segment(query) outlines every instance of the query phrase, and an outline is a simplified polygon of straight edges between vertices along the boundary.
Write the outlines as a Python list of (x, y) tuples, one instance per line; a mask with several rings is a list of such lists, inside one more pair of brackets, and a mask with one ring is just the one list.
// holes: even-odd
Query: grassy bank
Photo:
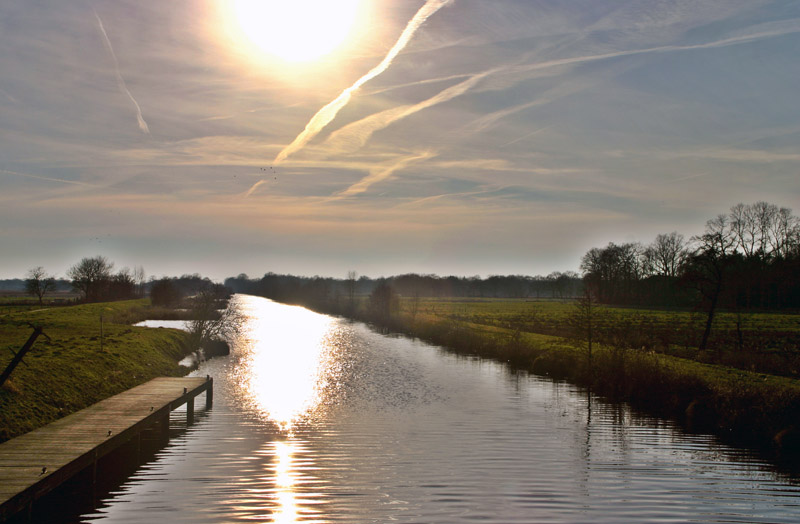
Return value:
[[(693, 313), (603, 308), (596, 312), (596, 334), (601, 334), (602, 344), (595, 340), (590, 361), (587, 344), (576, 332), (574, 321), (575, 304), (567, 302), (532, 302), (521, 300), (403, 299), (390, 318), (378, 318), (369, 315), (366, 300), (349, 312), (351, 316), (464, 353), (505, 361), (515, 367), (592, 388), (593, 392), (613, 400), (625, 401), (649, 413), (677, 419), (691, 429), (718, 434), (728, 441), (768, 450), (785, 459), (795, 461), (800, 454), (800, 383), (796, 378), (742, 369), (775, 352), (792, 363), (797, 356), (787, 340), (797, 340), (800, 315), (754, 314), (749, 316), (747, 337), (752, 340), (760, 333), (773, 334), (778, 347), (767, 347), (759, 353), (744, 351), (739, 355), (740, 368), (705, 362), (691, 342), (697, 336)], [(717, 329), (724, 333), (743, 320), (731, 314), (721, 315)], [(795, 373), (790, 368), (784, 374)]]
[(186, 334), (178, 330), (139, 328), (129, 324), (142, 319), (148, 308), (148, 300), (129, 301), (4, 312), (0, 317), (0, 370), (14, 358), (11, 350), (16, 351), (25, 343), (32, 331), (31, 324), (43, 327), (48, 339), (40, 336), (32, 349), (0, 390), (0, 441), (22, 434), (157, 376), (181, 376), (188, 370), (176, 364), (185, 356)]
[[(594, 322), (594, 336), (596, 341), (609, 345), (653, 351), (707, 363), (716, 363), (747, 370), (789, 376), (800, 377), (800, 315), (768, 312), (722, 312), (717, 315), (709, 342), (709, 351), (702, 353), (697, 350), (701, 339), (706, 318), (702, 312), (602, 306), (596, 306)], [(414, 307), (421, 318), (450, 320), (568, 338), (576, 336), (574, 321), (575, 303), (568, 301), (545, 300), (485, 299), (409, 299), (400, 300), (400, 317), (412, 316)]]

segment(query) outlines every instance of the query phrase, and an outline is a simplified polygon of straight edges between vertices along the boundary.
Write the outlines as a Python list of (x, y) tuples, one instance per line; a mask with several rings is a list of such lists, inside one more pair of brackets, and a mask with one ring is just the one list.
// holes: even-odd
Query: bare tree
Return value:
[(752, 257), (757, 251), (757, 246), (759, 239), (759, 234), (756, 217), (752, 207), (739, 203), (730, 209), (731, 230), (736, 242), (737, 248), (741, 250), (746, 257)]
[(110, 277), (107, 282), (104, 291), (104, 299), (109, 300), (122, 300), (132, 298), (136, 296), (136, 284), (132, 273), (129, 268), (124, 267), (116, 274)]
[(770, 240), (772, 252), (777, 256), (784, 257), (788, 256), (800, 246), (800, 218), (791, 214), (793, 210), (783, 207), (779, 209), (775, 220), (770, 229)]
[(83, 294), (84, 300), (89, 301), (101, 300), (103, 285), (109, 281), (111, 277), (111, 273), (114, 264), (102, 256), (96, 256), (83, 258), (80, 262), (73, 266), (67, 271), (67, 275), (72, 279), (72, 287)]
[(642, 265), (641, 246), (637, 243), (627, 243), (619, 245), (610, 242), (606, 248), (594, 248), (585, 254), (581, 261), (580, 268), (584, 274), (584, 279), (591, 284), (597, 292), (597, 300), (603, 302), (618, 302), (628, 300), (632, 293), (633, 284), (642, 276), (643, 270)]
[(653, 243), (644, 250), (643, 256), (645, 260), (644, 265), (648, 271), (663, 276), (674, 277), (678, 275), (679, 269), (683, 261), (687, 255), (687, 244), (683, 235), (676, 232), (666, 234), (661, 234), (657, 235)]
[(178, 304), (182, 297), (181, 293), (171, 278), (164, 277), (160, 279), (153, 281), (150, 290), (151, 303), (156, 306), (172, 307)]
[(144, 287), (146, 280), (146, 274), (144, 268), (140, 265), (136, 265), (133, 271), (132, 277), (135, 283), (137, 297), (144, 297)]
[(696, 288), (706, 302), (707, 312), (706, 322), (699, 349), (703, 352), (707, 347), (715, 315), (725, 284), (729, 278), (730, 268), (736, 257), (736, 234), (727, 216), (719, 215), (706, 223), (706, 232), (702, 235), (691, 239), (697, 246), (687, 258), (682, 271), (684, 281)]
[(227, 342), (238, 330), (241, 324), (241, 316), (236, 307), (227, 303), (228, 296), (220, 289), (215, 287), (209, 287), (202, 290), (191, 299), (189, 311), (191, 318), (187, 323), (187, 328), (190, 334), (190, 341), (193, 347), (208, 349), (213, 343), (223, 343), (227, 348)]
[(792, 214), (791, 209), (760, 201), (753, 204), (744, 204), (740, 203), (732, 207), (730, 213), (730, 228), (737, 249), (747, 258), (759, 258), (763, 260), (786, 256), (800, 243), (800, 219)]
[(40, 305), (43, 305), (43, 297), (54, 290), (56, 286), (54, 277), (48, 275), (42, 266), (38, 266), (29, 270), (25, 282), (26, 289), (27, 293), (37, 297)]
[(409, 308), (409, 312), (411, 316), (412, 322), (414, 321), (419, 311), (420, 305), (420, 296), (418, 291), (415, 291), (412, 296), (410, 301)]
[(733, 254), (736, 248), (736, 241), (735, 234), (732, 229), (728, 216), (720, 214), (716, 217), (707, 221), (705, 234), (691, 239), (700, 244), (700, 248), (713, 253), (717, 256), (725, 256)]
[(357, 272), (353, 270), (349, 270), (347, 273), (346, 282), (346, 286), (348, 295), (349, 307), (351, 313), (355, 310), (355, 295), (357, 279)]
[(370, 312), (374, 319), (380, 322), (388, 322), (399, 308), (399, 297), (393, 288), (386, 279), (381, 279), (376, 287), (371, 294), (369, 300)]
[(587, 350), (587, 368), (591, 378), (593, 371), (593, 345), (598, 322), (597, 300), (594, 292), (588, 284), (584, 289), (583, 295), (576, 299), (572, 312), (568, 319), (568, 323), (573, 329), (575, 333), (575, 339), (579, 341), (585, 341)]

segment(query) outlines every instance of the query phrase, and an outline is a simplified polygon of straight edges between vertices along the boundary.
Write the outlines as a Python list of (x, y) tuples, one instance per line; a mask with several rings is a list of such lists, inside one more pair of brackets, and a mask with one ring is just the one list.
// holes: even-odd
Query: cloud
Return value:
[(279, 163), (301, 149), (334, 119), (338, 112), (347, 105), (353, 93), (366, 83), (384, 72), (391, 64), (396, 57), (407, 45), (417, 30), (423, 25), (426, 20), (444, 6), (452, 2), (452, 0), (428, 0), (408, 23), (396, 42), (381, 62), (358, 80), (353, 85), (346, 89), (335, 99), (318, 111), (307, 124), (303, 132), (298, 135), (292, 143), (281, 151), (275, 159), (275, 163)]
[(800, 32), (800, 19), (791, 19), (779, 23), (765, 24), (751, 27), (748, 31), (743, 31), (730, 37), (697, 44), (685, 45), (669, 45), (619, 51), (552, 60), (519, 66), (507, 70), (520, 72), (548, 68), (565, 66), (623, 57), (655, 53), (666, 53), (725, 47), (793, 34)]
[(141, 109), (139, 105), (128, 88), (121, 74), (118, 61), (101, 19), (98, 14), (94, 12), (100, 30), (104, 39), (104, 41), (113, 61), (115, 74), (119, 88), (124, 94), (126, 94), (133, 104), (136, 110), (138, 125), (141, 131), (146, 134), (149, 134), (149, 128), (143, 117)]
[(100, 187), (96, 185), (84, 182), (71, 180), (48, 177), (45, 176), (19, 172), (2, 169), (0, 169), (0, 173), (14, 176), (30, 178), (47, 181), (62, 183), (67, 184), (84, 186), (89, 187)]
[(370, 170), (370, 174), (337, 195), (338, 198), (352, 196), (365, 192), (372, 185), (390, 178), (395, 172), (406, 167), (410, 164), (416, 162), (429, 159), (435, 157), (437, 154), (431, 151), (427, 151), (417, 155), (406, 157), (386, 165), (376, 167)]
[(258, 181), (250, 187), (250, 189), (244, 194), (244, 198), (246, 198), (250, 196), (254, 193), (257, 188), (266, 183), (266, 181), (262, 179)]
[[(796, 19), (782, 22), (757, 26), (749, 31), (726, 38), (699, 44), (679, 46), (674, 45), (622, 51), (552, 60), (523, 65), (503, 66), (469, 76), (467, 79), (442, 91), (433, 97), (417, 104), (396, 107), (374, 114), (345, 126), (331, 134), (325, 144), (336, 154), (351, 153), (364, 146), (375, 132), (384, 129), (392, 124), (413, 114), (443, 102), (451, 100), (468, 92), (482, 80), (497, 74), (526, 72), (580, 64), (609, 59), (651, 53), (661, 53), (723, 47), (800, 32), (800, 25)], [(557, 99), (583, 91), (590, 86), (582, 84), (575, 84), (570, 86), (555, 88), (538, 99), (488, 114), (472, 124), (477, 132), (493, 125), (500, 119), (524, 110), (549, 103)], [(336, 111), (345, 106), (350, 97), (349, 93), (346, 100), (339, 97), (341, 104)], [(286, 148), (279, 156), (285, 158)], [(334, 115), (323, 126), (330, 122)], [(423, 83), (417, 82), (408, 85)]]
[(337, 154), (354, 152), (365, 145), (376, 131), (386, 128), (395, 122), (423, 110), (453, 99), (464, 94), (493, 72), (492, 70), (473, 75), (466, 80), (444, 90), (432, 97), (417, 104), (400, 106), (371, 115), (365, 118), (347, 125), (331, 134), (326, 144)]

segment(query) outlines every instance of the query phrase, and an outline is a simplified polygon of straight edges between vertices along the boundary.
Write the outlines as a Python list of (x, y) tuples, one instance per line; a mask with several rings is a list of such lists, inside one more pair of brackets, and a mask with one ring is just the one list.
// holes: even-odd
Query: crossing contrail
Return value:
[(353, 93), (367, 82), (383, 73), (391, 64), (396, 57), (407, 45), (415, 33), (429, 17), (454, 0), (428, 0), (409, 22), (394, 45), (380, 63), (359, 79), (351, 86), (346, 89), (335, 99), (319, 110), (310, 120), (303, 131), (296, 137), (294, 141), (281, 151), (277, 156), (274, 162), (279, 163), (301, 149), (334, 119), (339, 111), (347, 105)]
[(143, 118), (141, 108), (127, 87), (121, 74), (118, 61), (101, 19), (95, 10), (94, 13), (98, 23), (99, 28), (104, 38), (107, 49), (108, 49), (113, 60), (115, 74), (119, 88), (123, 93), (127, 95), (135, 107), (137, 115), (137, 119), (140, 130), (145, 134), (149, 134), (149, 127)]

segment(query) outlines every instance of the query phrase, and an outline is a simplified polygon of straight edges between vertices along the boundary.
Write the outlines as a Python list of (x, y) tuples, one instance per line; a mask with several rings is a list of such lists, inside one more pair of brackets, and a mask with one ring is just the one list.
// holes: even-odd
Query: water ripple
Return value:
[[(570, 386), (510, 371), (500, 364), (450, 355), (441, 349), (407, 339), (383, 337), (360, 325), (251, 297), (237, 297), (251, 316), (247, 334), (235, 343), (230, 357), (205, 362), (197, 374), (215, 376), (215, 408), (174, 440), (85, 520), (129, 523), (176, 522), (453, 523), (478, 521), (492, 523), (543, 522), (756, 522), (800, 522), (799, 489), (758, 460), (720, 445), (710, 436), (684, 434), (670, 423), (637, 416), (622, 406), (606, 404)], [(263, 383), (287, 377), (303, 383), (280, 386)]]

